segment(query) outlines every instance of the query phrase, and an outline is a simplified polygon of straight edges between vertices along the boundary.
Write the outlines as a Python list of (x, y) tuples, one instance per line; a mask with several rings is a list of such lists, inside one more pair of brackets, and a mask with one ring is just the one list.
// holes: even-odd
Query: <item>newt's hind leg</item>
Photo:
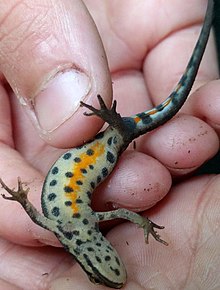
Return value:
[(161, 239), (159, 235), (155, 230), (156, 229), (163, 229), (165, 228), (154, 223), (146, 217), (142, 217), (142, 216), (129, 210), (122, 208), (116, 210), (105, 212), (95, 212), (95, 214), (99, 220), (100, 221), (105, 221), (120, 218), (124, 219), (136, 224), (144, 230), (144, 232), (145, 242), (148, 243), (149, 235), (151, 234), (154, 238), (156, 240), (161, 243), (165, 245), (168, 245), (168, 243)]
[(109, 124), (111, 126), (115, 128), (119, 128), (124, 127), (124, 123), (122, 118), (120, 114), (116, 112), (116, 107), (117, 103), (115, 99), (112, 106), (109, 110), (106, 106), (101, 96), (99, 95), (97, 95), (98, 100), (100, 105), (100, 109), (97, 109), (92, 106), (85, 103), (81, 101), (80, 104), (85, 107), (89, 109), (91, 112), (89, 113), (85, 112), (84, 115), (89, 116), (95, 115), (99, 117)]

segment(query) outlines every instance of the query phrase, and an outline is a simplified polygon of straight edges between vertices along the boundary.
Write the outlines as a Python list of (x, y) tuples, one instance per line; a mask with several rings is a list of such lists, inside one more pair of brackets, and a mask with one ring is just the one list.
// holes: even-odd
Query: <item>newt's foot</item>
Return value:
[(33, 222), (34, 222), (38, 225), (46, 229), (55, 233), (55, 234), (60, 236), (60, 232), (58, 228), (58, 224), (60, 227), (60, 225), (57, 221), (51, 220), (46, 217), (38, 212), (38, 211), (29, 201), (27, 197), (29, 190), (29, 188), (25, 189), (23, 188), (23, 184), (18, 176), (18, 188), (17, 190), (11, 189), (0, 179), (0, 183), (4, 189), (8, 192), (10, 196), (5, 196), (7, 195), (2, 194), (2, 197), (7, 200), (10, 200), (19, 202), (26, 212), (29, 215)]
[(100, 105), (100, 109), (97, 109), (92, 106), (85, 103), (81, 101), (80, 104), (85, 107), (89, 109), (92, 112), (90, 113), (85, 112), (84, 115), (89, 116), (95, 115), (99, 117), (113, 127), (118, 128), (119, 128), (122, 126), (124, 126), (122, 119), (122, 118), (119, 113), (116, 112), (116, 107), (117, 103), (115, 99), (112, 106), (109, 110), (106, 106), (101, 96), (99, 95), (97, 95), (98, 100)]
[(2, 179), (0, 179), (0, 183), (5, 190), (11, 195), (9, 196), (4, 195), (6, 194), (2, 194), (2, 196), (4, 199), (16, 201), (20, 203), (21, 205), (25, 206), (27, 202), (27, 195), (29, 191), (29, 188), (25, 189), (23, 188), (22, 183), (19, 177), (18, 178), (18, 187), (17, 191), (13, 189), (11, 189), (4, 183)]
[(150, 220), (147, 217), (142, 225), (140, 225), (143, 229), (144, 231), (145, 241), (148, 245), (149, 241), (149, 235), (151, 234), (155, 239), (157, 241), (167, 246), (168, 246), (168, 243), (160, 238), (160, 236), (155, 230), (155, 228), (160, 229), (164, 229), (164, 226), (160, 226), (154, 223)]

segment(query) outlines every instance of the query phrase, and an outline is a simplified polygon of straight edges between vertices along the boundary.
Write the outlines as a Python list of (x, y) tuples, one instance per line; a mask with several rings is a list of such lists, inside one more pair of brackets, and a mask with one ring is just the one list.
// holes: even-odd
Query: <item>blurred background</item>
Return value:
[[(215, 10), (214, 27), (216, 40), (216, 44), (218, 52), (218, 59), (219, 71), (220, 69), (220, 0), (215, 0)], [(220, 150), (215, 157), (214, 157), (202, 166), (197, 172), (197, 174), (212, 173), (220, 173)], [(219, 93), (219, 102), (220, 100), (220, 91)]]

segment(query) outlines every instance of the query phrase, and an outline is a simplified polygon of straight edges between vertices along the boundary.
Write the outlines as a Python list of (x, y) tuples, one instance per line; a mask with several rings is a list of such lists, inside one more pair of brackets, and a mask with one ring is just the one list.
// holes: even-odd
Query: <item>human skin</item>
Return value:
[[(109, 106), (112, 99), (112, 80), (113, 84), (113, 97), (118, 103), (118, 110), (123, 116), (133, 114), (150, 108), (167, 97), (183, 73), (202, 25), (206, 4), (205, 0), (184, 1), (180, 0), (152, 1), (141, 1), (129, 0), (116, 1), (86, 0), (84, 6), (80, 0), (50, 1), (28, 1), (3, 1), (0, 5), (0, 68), (1, 72), (0, 95), (0, 176), (11, 188), (16, 186), (18, 175), (30, 188), (29, 198), (40, 210), (40, 194), (44, 178), (50, 166), (66, 148), (74, 147), (94, 136), (104, 124), (98, 118), (83, 116), (85, 109), (76, 107), (80, 99), (97, 106), (96, 94), (100, 94)], [(92, 206), (99, 211), (121, 206), (140, 212), (166, 228), (159, 233), (169, 244), (167, 248), (151, 239), (149, 245), (145, 244), (142, 230), (129, 223), (107, 225), (110, 229), (107, 236), (122, 257), (128, 273), (128, 279), (125, 289), (207, 289), (218, 289), (220, 282), (219, 272), (220, 236), (219, 201), (220, 181), (218, 175), (208, 175), (196, 177), (186, 177), (219, 150), (220, 103), (219, 98), (220, 85), (213, 34), (211, 36), (192, 93), (179, 114), (169, 122), (156, 130), (137, 139), (135, 151), (133, 145), (123, 154), (113, 173), (95, 192)], [(89, 280), (78, 264), (60, 246), (53, 234), (39, 227), (33, 223), (18, 203), (0, 199), (0, 249), (1, 253), (0, 272), (0, 289), (63, 289), (97, 289)], [(172, 177), (185, 177), (182, 181), (172, 186)], [(92, 18), (96, 24), (103, 43), (103, 47)], [(63, 89), (63, 80), (68, 83)], [(99, 289), (107, 289), (101, 285)], [(107, 65), (105, 51), (108, 59)]]

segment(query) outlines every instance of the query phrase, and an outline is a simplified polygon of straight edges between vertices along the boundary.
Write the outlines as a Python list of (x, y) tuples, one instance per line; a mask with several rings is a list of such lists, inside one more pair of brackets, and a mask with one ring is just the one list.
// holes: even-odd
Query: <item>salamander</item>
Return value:
[(209, 0), (203, 27), (185, 71), (172, 93), (160, 104), (149, 110), (127, 117), (122, 117), (116, 110), (116, 100), (110, 109), (106, 107), (102, 97), (98, 94), (99, 109), (81, 101), (81, 105), (91, 112), (85, 112), (85, 116), (96, 115), (109, 124), (106, 130), (97, 134), (94, 139), (78, 147), (65, 152), (52, 166), (47, 175), (43, 186), (41, 198), (42, 215), (27, 198), (29, 188), (24, 188), (19, 177), (18, 180), (18, 190), (12, 190), (0, 179), (0, 183), (10, 196), (2, 195), (6, 199), (19, 202), (33, 221), (40, 226), (54, 233), (66, 250), (77, 260), (92, 282), (102, 284), (114, 288), (121, 288), (126, 282), (126, 270), (120, 257), (108, 240), (102, 234), (99, 229), (99, 222), (119, 218), (124, 219), (136, 224), (143, 229), (146, 243), (148, 243), (149, 234), (153, 236), (157, 241), (167, 245), (160, 237), (156, 230), (165, 228), (154, 223), (149, 219), (127, 209), (121, 208), (106, 212), (95, 212), (91, 207), (91, 196), (96, 187), (107, 178), (114, 168), (121, 154), (133, 140), (165, 123), (177, 113), (185, 102), (193, 84), (206, 46), (212, 24), (214, 2)]

